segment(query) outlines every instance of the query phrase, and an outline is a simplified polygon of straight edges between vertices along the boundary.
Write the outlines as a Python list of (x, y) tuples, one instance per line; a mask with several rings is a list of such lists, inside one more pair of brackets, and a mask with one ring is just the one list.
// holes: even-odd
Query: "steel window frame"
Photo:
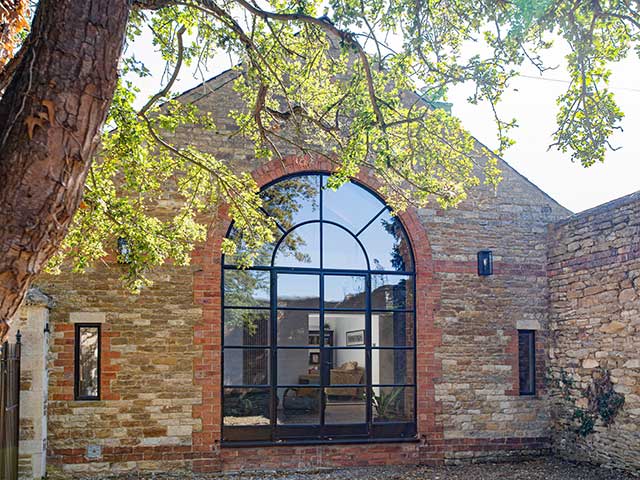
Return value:
[[(102, 337), (102, 325), (99, 323), (76, 323), (74, 326), (74, 401), (99, 401), (101, 398), (101, 381)], [(82, 328), (93, 328), (97, 329), (98, 336), (97, 341), (98, 354), (97, 357), (97, 395), (94, 396), (80, 395), (80, 371), (79, 373), (81, 347), (80, 343), (80, 332)]]
[[(279, 182), (293, 178), (312, 175), (320, 175), (319, 210), (319, 219), (303, 221), (286, 230), (276, 221), (282, 235), (273, 248), (270, 266), (256, 266), (247, 270), (270, 272), (270, 306), (259, 306), (225, 305), (225, 271), (239, 269), (236, 265), (226, 263), (223, 254), (221, 269), (221, 351), (221, 421), (222, 445), (235, 446), (340, 443), (391, 441), (415, 441), (417, 433), (417, 336), (415, 255), (406, 229), (399, 219), (403, 236), (408, 245), (412, 270), (372, 270), (367, 251), (358, 237), (389, 208), (381, 197), (363, 184), (351, 181), (378, 199), (384, 206), (355, 234), (337, 222), (323, 220), (323, 189), (327, 172), (301, 172), (280, 178), (266, 185), (263, 190)], [(320, 383), (306, 387), (320, 390), (320, 424), (297, 424), (277, 425), (277, 415), (278, 389), (302, 386), (298, 384), (279, 385), (277, 381), (277, 351), (282, 350), (319, 350), (321, 366)], [(331, 386), (327, 380), (328, 372), (324, 372), (324, 352), (338, 349), (365, 350), (366, 398), (366, 422), (351, 424), (329, 424), (328, 429), (325, 420), (326, 398), (325, 389)], [(270, 391), (270, 426), (224, 426), (225, 390), (229, 388), (252, 388)], [(226, 349), (270, 350), (270, 383), (263, 385), (224, 385), (224, 353)], [(224, 316), (226, 311), (234, 309), (270, 311), (270, 345), (259, 346), (249, 345), (224, 345)], [(300, 226), (319, 222), (320, 267), (293, 267), (273, 265), (279, 247), (287, 235)], [(324, 222), (342, 229), (352, 236), (361, 248), (367, 263), (367, 270), (323, 268), (324, 238)], [(278, 346), (277, 341), (277, 310), (319, 312), (320, 346)], [(325, 312), (365, 313), (365, 345), (356, 347), (324, 346), (324, 326)], [(373, 422), (372, 387), (389, 388), (413, 388), (413, 418), (411, 422)], [(319, 307), (277, 307), (277, 274), (313, 274), (319, 276)], [(413, 352), (413, 383), (372, 384), (371, 354), (375, 350), (401, 350)], [(373, 313), (410, 313), (413, 330), (411, 346), (397, 346), (371, 347), (371, 318)], [(324, 298), (324, 275), (365, 276), (366, 308), (326, 308)], [(411, 304), (401, 309), (371, 308), (371, 275), (408, 276), (411, 281)], [(278, 430), (303, 429), (318, 430), (319, 435), (286, 438), (278, 436)], [(233, 433), (246, 432), (250, 437), (252, 431), (259, 440), (248, 438), (231, 440), (226, 438), (225, 431)], [(385, 431), (385, 426), (396, 435), (374, 435), (376, 430)], [(366, 426), (366, 434), (358, 433), (358, 427)], [(340, 387), (362, 387), (362, 384), (352, 385), (340, 385)], [(403, 428), (409, 434), (397, 436)], [(227, 232), (228, 237), (233, 227), (232, 223)], [(270, 431), (267, 439), (265, 434), (267, 427)]]
[[(533, 397), (537, 395), (536, 354), (536, 330), (521, 329), (523, 330), (517, 330), (518, 338), (518, 385), (519, 395)], [(520, 339), (521, 335), (528, 337), (527, 341), (529, 345), (529, 356), (527, 357), (528, 365), (528, 373), (530, 377), (531, 389), (522, 389), (520, 383), (520, 378), (519, 374), (522, 366), (520, 363)]]

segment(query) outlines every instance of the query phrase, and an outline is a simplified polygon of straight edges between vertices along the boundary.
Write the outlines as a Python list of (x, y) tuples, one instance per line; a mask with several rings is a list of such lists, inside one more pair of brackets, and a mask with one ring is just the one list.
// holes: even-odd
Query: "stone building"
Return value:
[[(33, 336), (25, 335), (24, 349), (33, 361), (24, 378), (21, 466), (24, 478), (40, 478), (45, 458), (50, 477), (89, 473), (173, 469), (202, 472), (398, 464), (430, 464), (545, 454), (562, 443), (575, 422), (554, 401), (556, 384), (547, 380), (549, 369), (556, 377), (562, 369), (586, 383), (594, 363), (610, 369), (615, 388), (627, 396), (623, 412), (631, 422), (594, 427), (602, 462), (626, 468), (638, 466), (638, 352), (629, 339), (638, 338), (637, 281), (620, 262), (605, 291), (581, 278), (596, 264), (582, 264), (582, 252), (621, 252), (612, 262), (638, 255), (637, 227), (624, 226), (632, 212), (598, 223), (599, 234), (590, 231), (590, 214), (570, 218), (572, 214), (501, 160), (503, 179), (497, 190), (479, 186), (457, 209), (442, 210), (436, 206), (391, 217), (373, 177), (366, 171), (336, 192), (321, 187), (332, 166), (323, 160), (293, 156), (262, 164), (253, 159), (253, 148), (238, 137), (227, 138), (236, 125), (226, 114), (240, 102), (232, 88), (233, 72), (228, 72), (179, 97), (213, 113), (219, 132), (180, 129), (174, 140), (195, 143), (237, 168), (252, 172), (281, 231), (279, 243), (267, 247), (253, 270), (239, 271), (219, 251), (223, 237), (235, 234), (227, 221), (215, 224), (187, 267), (164, 266), (153, 273), (154, 285), (133, 296), (120, 286), (121, 264), (104, 262), (82, 276), (68, 272), (38, 279), (39, 299), (24, 306), (18, 328), (33, 328)], [(631, 452), (625, 460), (604, 452), (622, 436)], [(617, 306), (607, 314), (588, 295), (601, 295)], [(595, 324), (587, 308), (600, 308), (600, 320)], [(586, 438), (581, 451), (587, 458), (593, 445)], [(282, 196), (293, 200), (293, 207), (277, 204)]]

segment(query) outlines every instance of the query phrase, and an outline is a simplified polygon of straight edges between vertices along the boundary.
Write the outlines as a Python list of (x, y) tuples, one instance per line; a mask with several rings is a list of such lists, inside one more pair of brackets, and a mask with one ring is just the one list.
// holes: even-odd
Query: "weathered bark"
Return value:
[(128, 0), (41, 0), (30, 35), (26, 42), (24, 56), (0, 102), (0, 338), (6, 337), (9, 321), (20, 305), (31, 282), (59, 246), (81, 199), (84, 183), (115, 88), (117, 77), (117, 64), (121, 53), (130, 6)]

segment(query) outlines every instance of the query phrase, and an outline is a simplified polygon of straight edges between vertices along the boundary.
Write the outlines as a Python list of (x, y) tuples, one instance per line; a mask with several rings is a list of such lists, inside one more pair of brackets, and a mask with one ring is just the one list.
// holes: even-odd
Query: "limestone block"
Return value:
[(106, 315), (105, 312), (87, 311), (83, 312), (70, 312), (69, 318), (70, 323), (105, 323), (106, 319)]
[(625, 303), (630, 302), (636, 299), (637, 295), (635, 289), (631, 288), (627, 288), (627, 289), (621, 291), (618, 297), (619, 302), (621, 303)]
[(541, 330), (541, 326), (539, 321), (537, 320), (518, 320), (517, 323), (517, 329), (522, 330)]
[(625, 329), (627, 327), (624, 323), (617, 321), (614, 320), (608, 324), (604, 325), (599, 329), (602, 333), (609, 334), (614, 334), (619, 332)]

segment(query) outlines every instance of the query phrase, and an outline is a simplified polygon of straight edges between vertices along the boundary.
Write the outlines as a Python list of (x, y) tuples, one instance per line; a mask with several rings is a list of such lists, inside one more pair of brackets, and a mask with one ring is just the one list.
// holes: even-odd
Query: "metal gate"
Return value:
[(20, 389), (20, 367), (21, 345), (21, 335), (18, 330), (15, 345), (5, 341), (1, 348), (0, 359), (0, 477), (4, 480), (17, 480), (18, 476), (19, 415)]

